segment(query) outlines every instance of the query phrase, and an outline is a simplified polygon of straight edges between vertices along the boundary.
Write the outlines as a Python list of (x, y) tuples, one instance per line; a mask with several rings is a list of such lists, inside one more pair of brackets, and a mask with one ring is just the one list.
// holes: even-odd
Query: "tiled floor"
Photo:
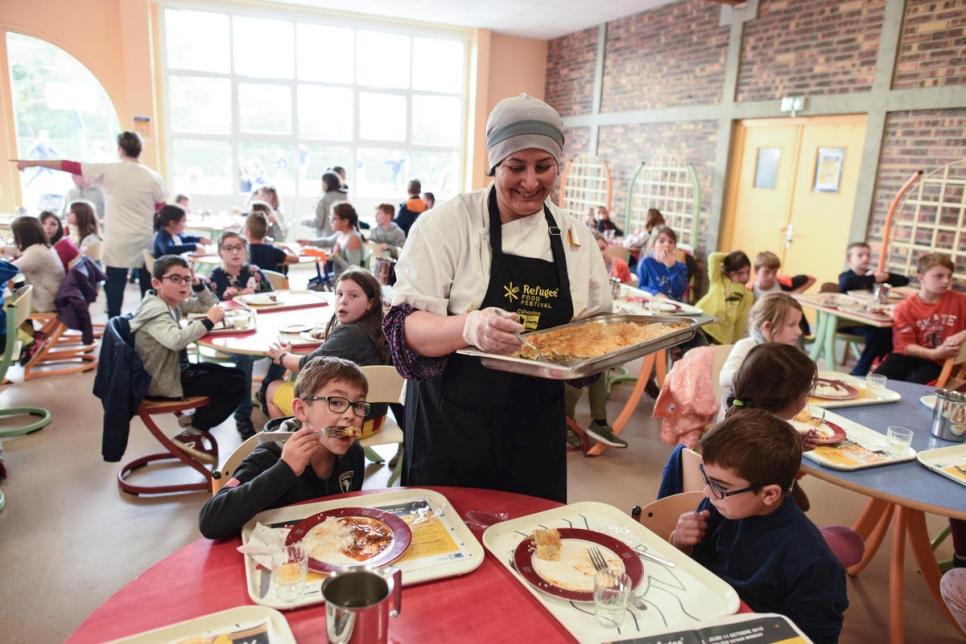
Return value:
[[(116, 484), (117, 464), (104, 462), (100, 456), (102, 412), (100, 402), (91, 395), (93, 374), (45, 378), (23, 383), (19, 368), (10, 370), (14, 384), (0, 387), (0, 408), (35, 404), (52, 410), (54, 421), (40, 432), (2, 442), (9, 477), (2, 485), (7, 507), (0, 512), (0, 642), (61, 642), (101, 603), (146, 568), (199, 537), (196, 514), (207, 495), (201, 493), (155, 497), (136, 497), (120, 492)], [(569, 455), (569, 500), (595, 500), (626, 509), (655, 499), (663, 465), (672, 447), (660, 443), (658, 422), (650, 418), (651, 405), (646, 396), (624, 432), (630, 443), (628, 450), (608, 450), (598, 458)], [(880, 641), (887, 632), (888, 555), (891, 545), (888, 537), (877, 557), (859, 577), (849, 580), (849, 608), (841, 641), (848, 644)], [(960, 641), (955, 630), (943, 617), (920, 581), (910, 552), (906, 559), (906, 642), (938, 644)], [(813, 503), (809, 515), (818, 525), (851, 524), (864, 504), (863, 497), (806, 477), (804, 485)], [(127, 457), (153, 452), (152, 439), (137, 422), (133, 423)], [(239, 441), (231, 421), (215, 430), (226, 455)], [(389, 476), (385, 466), (369, 465), (365, 487), (382, 487)], [(611, 419), (615, 419), (632, 386), (623, 384), (614, 390), (609, 406)], [(578, 415), (588, 423), (585, 396), (578, 407)], [(134, 287), (128, 287), (127, 309), (136, 303)], [(933, 518), (928, 523), (934, 534), (944, 521)], [(940, 553), (947, 558), (950, 552), (946, 543)], [(174, 417), (167, 421), (174, 434)], [(91, 311), (104, 311), (100, 302)]]

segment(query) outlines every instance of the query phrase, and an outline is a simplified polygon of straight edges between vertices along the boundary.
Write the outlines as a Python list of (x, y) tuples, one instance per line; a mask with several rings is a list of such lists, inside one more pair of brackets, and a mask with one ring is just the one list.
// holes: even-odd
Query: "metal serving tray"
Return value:
[(713, 322), (717, 319), (708, 315), (686, 316), (679, 315), (664, 316), (617, 314), (592, 317), (551, 328), (524, 334), (529, 338), (552, 331), (595, 323), (608, 324), (627, 322), (648, 325), (658, 323), (685, 324), (685, 327), (658, 338), (629, 346), (594, 358), (554, 363), (547, 363), (489, 353), (473, 348), (459, 350), (458, 354), (479, 357), (483, 366), (491, 369), (554, 380), (569, 380), (589, 376), (626, 363), (646, 355), (690, 340), (700, 326)]

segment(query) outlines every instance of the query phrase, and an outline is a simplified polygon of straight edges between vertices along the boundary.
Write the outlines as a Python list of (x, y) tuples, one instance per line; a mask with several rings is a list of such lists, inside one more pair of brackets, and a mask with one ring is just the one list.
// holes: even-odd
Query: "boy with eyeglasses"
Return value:
[(817, 644), (837, 642), (847, 606), (845, 571), (817, 528), (795, 504), (789, 493), (801, 463), (801, 438), (789, 424), (770, 413), (760, 410), (743, 410), (731, 415), (711, 430), (702, 440), (703, 458), (701, 469), (705, 482), (705, 498), (695, 512), (683, 513), (668, 540), (731, 585), (754, 612), (779, 612), (789, 618)]
[[(203, 433), (225, 421), (247, 393), (245, 376), (239, 369), (208, 363), (189, 363), (186, 346), (206, 335), (225, 315), (224, 309), (218, 306), (218, 298), (196, 277), (185, 259), (176, 255), (166, 255), (157, 259), (152, 270), (152, 291), (147, 292), (129, 325), (134, 336), (135, 349), (152, 379), (147, 394), (149, 398), (179, 399), (194, 396), (209, 396), (209, 405), (198, 408), (193, 415), (180, 417), (189, 423), (181, 434), (172, 439), (176, 446), (201, 463), (215, 462), (213, 447), (204, 440)], [(185, 326), (180, 325), (181, 318), (188, 313), (205, 313), (206, 317), (192, 321)]]
[(199, 518), (199, 527), (202, 534), (211, 539), (235, 536), (252, 517), (265, 510), (285, 506), (320, 497), (361, 490), (364, 473), (364, 451), (354, 437), (329, 438), (319, 433), (324, 427), (349, 426), (361, 429), (370, 405), (365, 401), (369, 384), (361, 369), (352, 361), (331, 357), (319, 357), (306, 364), (296, 380), (293, 403), (293, 417), (270, 420), (264, 431), (294, 431), (284, 443), (262, 442), (240, 464), (229, 481), (203, 506)]

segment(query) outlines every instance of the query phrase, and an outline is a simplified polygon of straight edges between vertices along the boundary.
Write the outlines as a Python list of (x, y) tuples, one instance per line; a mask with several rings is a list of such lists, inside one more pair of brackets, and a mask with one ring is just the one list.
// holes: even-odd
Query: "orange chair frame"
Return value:
[[(167, 451), (144, 456), (124, 464), (118, 474), (118, 485), (124, 491), (135, 495), (146, 494), (163, 494), (179, 492), (208, 491), (212, 490), (212, 471), (177, 447), (156, 424), (151, 417), (155, 415), (171, 413), (178, 415), (186, 411), (205, 406), (211, 401), (208, 396), (195, 396), (181, 400), (143, 401), (136, 412), (148, 429)], [(203, 475), (203, 481), (193, 483), (150, 485), (139, 485), (128, 480), (128, 476), (136, 470), (161, 461), (179, 461)], [(211, 442), (216, 463), (218, 458), (218, 445), (216, 440), (209, 432), (202, 432), (202, 436)]]

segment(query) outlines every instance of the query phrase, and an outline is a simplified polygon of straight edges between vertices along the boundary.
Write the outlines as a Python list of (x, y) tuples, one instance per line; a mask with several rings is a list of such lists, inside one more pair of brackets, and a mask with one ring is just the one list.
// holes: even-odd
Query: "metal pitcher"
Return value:
[(953, 442), (963, 442), (966, 437), (966, 395), (954, 390), (936, 389), (937, 402), (934, 409), (930, 433), (934, 437)]
[(887, 283), (880, 283), (873, 286), (873, 297), (876, 303), (880, 305), (887, 305), (889, 302), (889, 292), (891, 289), (891, 285)]
[(322, 584), (321, 591), (326, 604), (326, 630), (329, 644), (386, 644), (388, 639), (389, 616), (397, 617), (401, 609), (401, 570), (391, 566), (379, 568), (370, 566), (353, 566), (332, 572)]

